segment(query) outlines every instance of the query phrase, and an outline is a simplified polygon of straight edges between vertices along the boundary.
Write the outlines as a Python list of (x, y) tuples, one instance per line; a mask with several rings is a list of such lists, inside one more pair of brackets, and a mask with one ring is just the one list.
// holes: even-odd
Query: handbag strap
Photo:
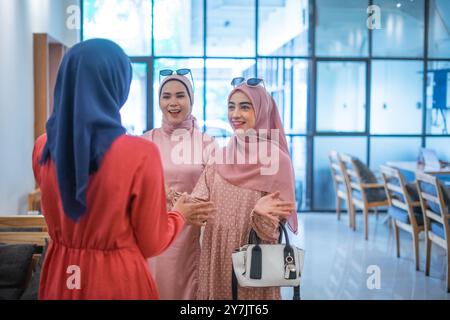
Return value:
[(238, 283), (237, 278), (235, 272), (234, 266), (232, 264), (232, 300), (238, 300)]
[[(282, 242), (283, 234), (286, 241), (286, 245), (289, 246), (290, 246), (290, 240), (288, 235), (287, 230), (283, 223), (280, 222), (279, 225), (280, 237), (279, 235), (278, 243), (281, 244)], [(261, 243), (261, 239), (258, 236), (255, 230), (252, 228), (250, 231), (248, 240), (248, 244), (259, 244)]]

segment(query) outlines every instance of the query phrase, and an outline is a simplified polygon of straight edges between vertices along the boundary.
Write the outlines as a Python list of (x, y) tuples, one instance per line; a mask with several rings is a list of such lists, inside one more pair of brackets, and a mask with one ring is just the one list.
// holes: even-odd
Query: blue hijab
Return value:
[(87, 209), (86, 193), (90, 175), (98, 170), (103, 157), (115, 140), (126, 132), (122, 126), (119, 110), (125, 103), (128, 97), (132, 76), (132, 70), (130, 60), (119, 46), (109, 40), (93, 39), (75, 45), (64, 57), (59, 70), (54, 95), (54, 110), (46, 125), (47, 141), (41, 159), (41, 164), (45, 162), (51, 157), (55, 164), (59, 189), (65, 214), (73, 220), (77, 222)]

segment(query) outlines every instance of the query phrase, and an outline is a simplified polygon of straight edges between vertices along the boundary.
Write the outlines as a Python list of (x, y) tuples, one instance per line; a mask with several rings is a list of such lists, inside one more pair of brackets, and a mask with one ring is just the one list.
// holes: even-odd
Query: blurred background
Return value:
[[(192, 68), (195, 84), (195, 115), (210, 134), (220, 138), (228, 135), (230, 130), (226, 116), (226, 104), (231, 78), (239, 76), (264, 78), (267, 88), (278, 103), (294, 161), (299, 209), (317, 211), (332, 210), (335, 206), (327, 155), (331, 148), (356, 155), (374, 169), (388, 160), (416, 160), (420, 147), (435, 148), (442, 159), (450, 158), (450, 142), (446, 120), (450, 99), (447, 93), (450, 85), (450, 1), (442, 0), (375, 0), (371, 1), (359, 0), (207, 0), (82, 0), (82, 39), (102, 37), (117, 41), (131, 57), (135, 71), (132, 92), (127, 105), (123, 110), (123, 120), (130, 133), (140, 134), (161, 124), (161, 115), (157, 101), (153, 94), (159, 88), (159, 70), (165, 68)], [(379, 17), (366, 12), (371, 4), (380, 8)], [(380, 20), (380, 29), (368, 29), (370, 19)]]
[[(195, 103), (193, 112), (202, 128), (224, 145), (232, 132), (227, 119), (227, 97), (231, 89), (231, 79), (238, 76), (264, 78), (266, 87), (277, 103), (285, 128), (295, 171), (297, 208), (299, 212), (299, 233), (291, 241), (306, 250), (304, 289), (306, 299), (450, 299), (450, 228), (448, 211), (450, 206), (450, 146), (447, 118), (450, 106), (450, 0), (0, 0), (0, 102), (0, 227), (11, 227), (11, 216), (36, 214), (45, 232), (45, 221), (41, 215), (40, 192), (36, 187), (31, 167), (31, 155), (35, 139), (45, 131), (45, 124), (52, 111), (54, 86), (60, 61), (69, 48), (80, 41), (98, 37), (111, 39), (123, 47), (133, 63), (133, 79), (129, 99), (121, 112), (124, 125), (130, 135), (139, 135), (162, 124), (158, 102), (159, 74), (160, 69), (191, 68), (194, 81)], [(441, 207), (428, 205), (417, 188), (421, 183), (428, 188), (426, 197), (435, 199), (442, 184)], [(370, 270), (382, 270), (381, 286), (369, 287)], [(430, 241), (436, 242), (429, 273)], [(24, 227), (22, 219), (13, 226)], [(291, 293), (283, 292), (283, 297), (288, 300)], [(347, 215), (345, 219), (340, 218), (341, 211)], [(402, 260), (397, 258), (402, 247)], [(368, 219), (369, 211), (376, 214)]]

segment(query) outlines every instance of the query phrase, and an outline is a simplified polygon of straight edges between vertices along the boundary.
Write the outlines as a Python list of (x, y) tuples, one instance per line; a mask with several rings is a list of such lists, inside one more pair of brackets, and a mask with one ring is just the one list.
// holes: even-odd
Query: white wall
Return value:
[(78, 0), (0, 0), (0, 215), (23, 214), (27, 209), (27, 194), (34, 189), (34, 179), (31, 167), (31, 155), (34, 142), (34, 101), (33, 78), (33, 49), (32, 33), (47, 33), (70, 47), (78, 41), (79, 30), (69, 30), (66, 26), (66, 21), (69, 17), (65, 10), (72, 4), (78, 4)]

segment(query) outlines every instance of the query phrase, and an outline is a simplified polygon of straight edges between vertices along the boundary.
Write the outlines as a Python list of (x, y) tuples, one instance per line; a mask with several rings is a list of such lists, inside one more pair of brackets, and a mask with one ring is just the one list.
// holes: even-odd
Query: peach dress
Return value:
[[(199, 279), (197, 299), (202, 300), (232, 300), (231, 288), (232, 268), (232, 261), (231, 256), (234, 251), (241, 246), (247, 244), (250, 231), (253, 227), (263, 243), (277, 243), (279, 235), (278, 226), (271, 220), (256, 214), (251, 214), (256, 203), (265, 193), (235, 186), (227, 182), (217, 173), (214, 165), (207, 165), (190, 197), (201, 200), (214, 202), (217, 209), (213, 219), (209, 219), (204, 230), (199, 266)], [(238, 296), (239, 300), (278, 300), (282, 298), (279, 287), (269, 288), (238, 288)]]

